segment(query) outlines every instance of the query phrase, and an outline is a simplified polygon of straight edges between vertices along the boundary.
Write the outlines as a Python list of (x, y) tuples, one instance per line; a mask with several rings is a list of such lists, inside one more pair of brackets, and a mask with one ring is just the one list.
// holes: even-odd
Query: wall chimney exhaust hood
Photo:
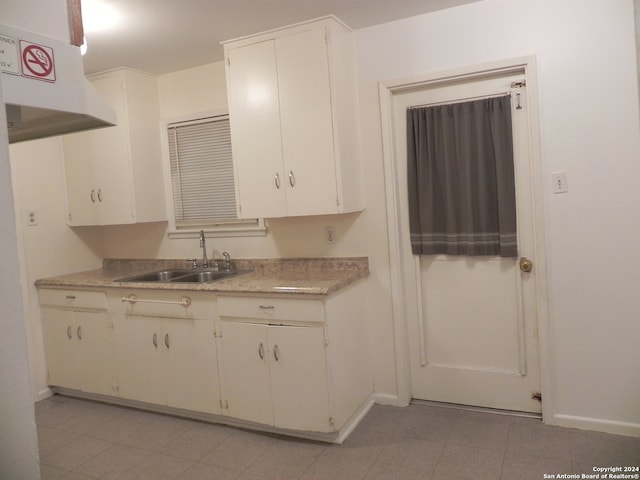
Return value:
[(9, 127), (8, 136), (11, 143), (103, 127), (115, 125), (117, 119), (113, 110), (84, 76), (83, 65), (79, 47), (46, 37), (0, 25), (0, 77)]

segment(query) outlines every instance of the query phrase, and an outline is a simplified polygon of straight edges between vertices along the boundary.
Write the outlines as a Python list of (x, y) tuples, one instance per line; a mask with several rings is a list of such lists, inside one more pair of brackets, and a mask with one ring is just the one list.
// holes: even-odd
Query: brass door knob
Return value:
[(531, 272), (531, 271), (533, 267), (533, 262), (529, 259), (525, 257), (521, 257), (519, 262), (519, 266), (522, 272)]

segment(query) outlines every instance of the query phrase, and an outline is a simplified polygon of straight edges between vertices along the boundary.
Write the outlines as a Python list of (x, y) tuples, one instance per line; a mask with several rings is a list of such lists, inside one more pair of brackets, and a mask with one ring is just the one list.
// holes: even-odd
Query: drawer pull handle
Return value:
[(72, 335), (71, 326), (68, 326), (67, 329), (67, 335), (70, 340), (72, 337)]
[(92, 203), (95, 203), (95, 191), (93, 188), (90, 193), (90, 198)]
[(279, 348), (277, 344), (274, 347), (273, 352), (274, 358), (276, 362), (279, 362), (280, 360)]
[(77, 337), (80, 341), (82, 338), (82, 333), (81, 326), (78, 326), (76, 331), (77, 335)]
[(259, 308), (264, 311), (273, 311), (275, 308), (275, 306), (271, 305), (259, 305)]
[(65, 301), (66, 299), (67, 303), (69, 303), (73, 302), (76, 298), (76, 296), (74, 295), (66, 295), (65, 297)]
[(158, 343), (157, 339), (157, 335), (155, 332), (152, 338), (152, 342), (155, 348), (157, 349)]
[(290, 171), (289, 174), (288, 179), (289, 177), (289, 183), (292, 188), (295, 187), (295, 177), (293, 171)]
[(164, 341), (166, 348), (169, 349), (170, 347), (169, 336), (168, 334), (169, 333), (165, 334)]
[(262, 342), (259, 344), (258, 353), (259, 357), (262, 361), (264, 358), (264, 346)]
[(138, 298), (135, 294), (131, 294), (126, 297), (122, 297), (121, 302), (128, 302), (133, 305), (138, 302), (143, 303), (168, 304), (174, 304), (179, 305), (184, 307), (188, 307), (191, 303), (191, 299), (187, 296), (183, 296), (180, 300), (162, 300), (142, 299)]
[(280, 189), (280, 178), (278, 173), (276, 173), (274, 177), (274, 184), (276, 188), (276, 189)]

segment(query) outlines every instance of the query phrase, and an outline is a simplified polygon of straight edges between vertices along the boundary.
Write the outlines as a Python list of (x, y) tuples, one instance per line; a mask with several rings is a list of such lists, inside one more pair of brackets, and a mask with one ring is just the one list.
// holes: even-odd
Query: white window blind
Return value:
[(171, 177), (176, 228), (187, 228), (234, 223), (245, 223), (237, 219), (234, 174), (233, 170), (229, 121), (228, 115), (187, 122), (176, 123), (168, 125), (168, 133)]

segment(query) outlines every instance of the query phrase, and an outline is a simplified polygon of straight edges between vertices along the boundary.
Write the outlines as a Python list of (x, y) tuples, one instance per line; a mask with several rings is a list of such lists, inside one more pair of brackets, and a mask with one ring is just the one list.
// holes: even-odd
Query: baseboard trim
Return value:
[(239, 428), (296, 437), (329, 443), (340, 444), (349, 436), (373, 405), (373, 400), (372, 396), (367, 397), (352, 416), (342, 426), (339, 430), (327, 433), (286, 429), (215, 414), (187, 410), (122, 398), (84, 392), (62, 387), (52, 387), (51, 392), (65, 396), (78, 398), (141, 410), (150, 411), (163, 414), (217, 424), (221, 424)]
[(48, 388), (46, 388), (35, 393), (34, 398), (34, 402), (38, 402), (39, 401), (44, 400), (54, 395), (50, 388), (46, 387)]
[(373, 400), (375, 404), (386, 405), (401, 407), (405, 407), (409, 405), (409, 402), (404, 402), (396, 395), (377, 393), (373, 393)]
[(584, 417), (561, 414), (555, 414), (553, 417), (554, 421), (554, 425), (571, 428), (594, 431), (613, 434), (623, 435), (636, 437), (640, 437), (640, 424), (588, 417)]

